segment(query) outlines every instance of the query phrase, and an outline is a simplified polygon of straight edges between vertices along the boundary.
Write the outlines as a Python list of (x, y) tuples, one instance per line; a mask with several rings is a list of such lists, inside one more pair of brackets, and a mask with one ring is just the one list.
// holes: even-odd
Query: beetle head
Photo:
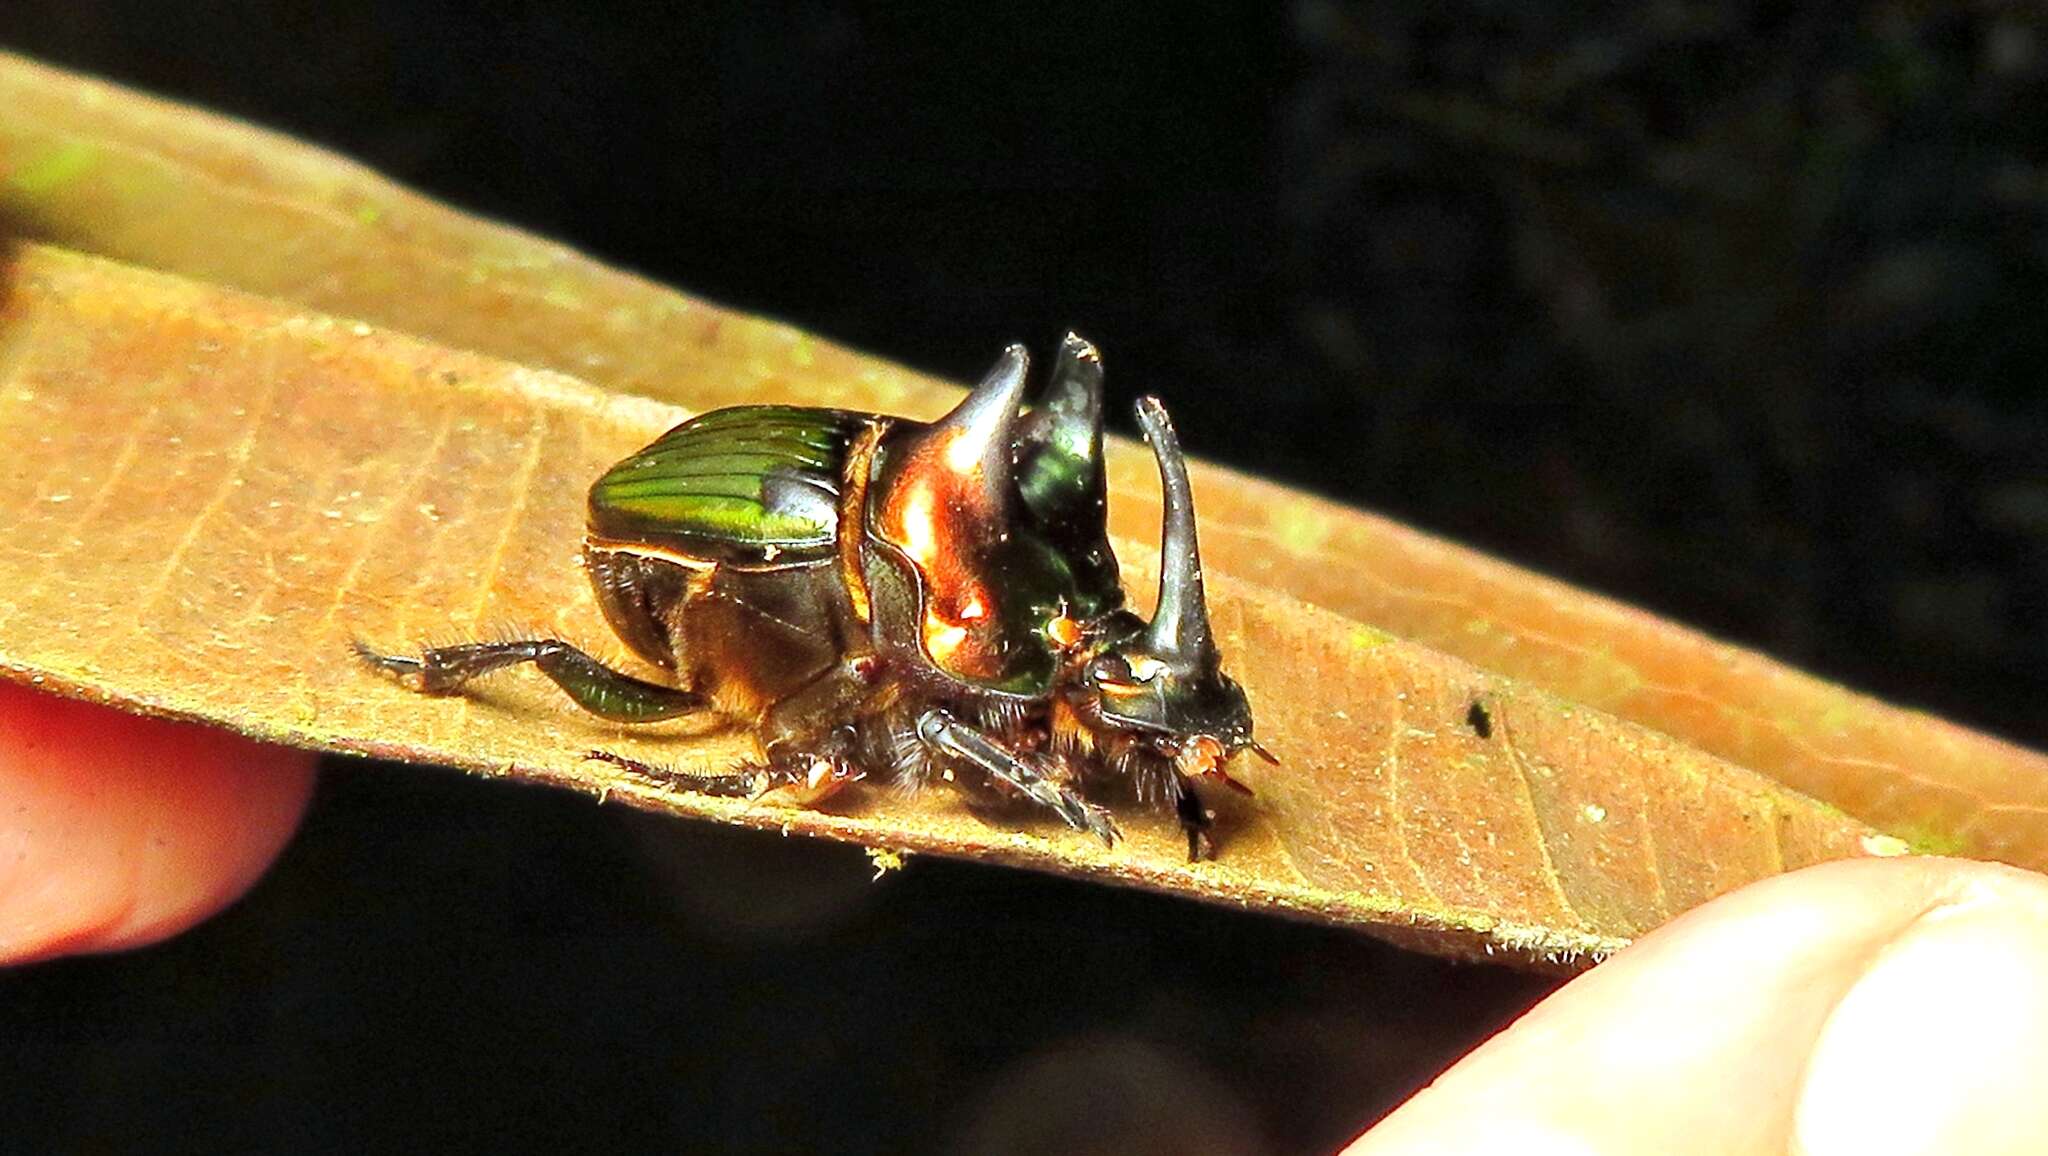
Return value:
[(1247, 747), (1270, 759), (1254, 740), (1252, 715), (1242, 687), (1223, 673), (1207, 610), (1190, 485), (1177, 437), (1162, 404), (1149, 396), (1138, 403), (1138, 417), (1161, 470), (1164, 505), (1158, 605), (1150, 622), (1090, 659), (1082, 676), (1097, 702), (1096, 712), (1109, 725), (1142, 733), (1186, 775), (1213, 775), (1230, 781), (1223, 768), (1230, 758)]

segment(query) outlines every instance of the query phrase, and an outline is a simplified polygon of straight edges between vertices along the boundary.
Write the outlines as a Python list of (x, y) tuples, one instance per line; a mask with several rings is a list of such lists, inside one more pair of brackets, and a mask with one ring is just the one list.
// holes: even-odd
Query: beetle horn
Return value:
[(1009, 495), (1013, 474), (1013, 443), (1028, 366), (1028, 354), (1020, 344), (1008, 347), (983, 379), (953, 410), (929, 426), (905, 428), (903, 441), (890, 451), (891, 463), (880, 484), (877, 524), (887, 538), (906, 548), (919, 565), (931, 566), (937, 556), (975, 549), (977, 543), (998, 540), (1013, 509)]
[(1154, 397), (1144, 397), (1137, 403), (1137, 416), (1147, 441), (1151, 444), (1160, 469), (1164, 501), (1158, 605), (1141, 641), (1145, 650), (1161, 660), (1190, 671), (1212, 668), (1220, 661), (1212, 639), (1199, 554), (1191, 488), (1177, 436), (1163, 405)]
[(1079, 519), (1098, 524), (1104, 520), (1106, 508), (1102, 449), (1103, 431), (1103, 368), (1099, 352), (1085, 339), (1069, 331), (1064, 340), (1044, 396), (1019, 425), (1018, 488), (1028, 509), (1039, 520), (1050, 523)]
[(925, 430), (906, 448), (907, 454), (933, 470), (950, 476), (951, 484), (944, 486), (953, 502), (987, 518), (1001, 518), (1012, 476), (1015, 433), (1030, 360), (1023, 344), (1011, 344), (982, 379), (956, 407)]

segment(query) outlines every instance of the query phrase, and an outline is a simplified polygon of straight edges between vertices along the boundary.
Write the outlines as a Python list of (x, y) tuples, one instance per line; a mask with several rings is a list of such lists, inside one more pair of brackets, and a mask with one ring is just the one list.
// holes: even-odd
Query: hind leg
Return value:
[(583, 709), (608, 721), (643, 723), (668, 719), (707, 707), (708, 701), (697, 693), (647, 681), (610, 669), (571, 645), (554, 638), (497, 642), (481, 642), (429, 648), (418, 657), (382, 654), (359, 642), (354, 643), (357, 654), (372, 667), (393, 676), (414, 689), (433, 695), (454, 694), (473, 679), (516, 664), (531, 662)]

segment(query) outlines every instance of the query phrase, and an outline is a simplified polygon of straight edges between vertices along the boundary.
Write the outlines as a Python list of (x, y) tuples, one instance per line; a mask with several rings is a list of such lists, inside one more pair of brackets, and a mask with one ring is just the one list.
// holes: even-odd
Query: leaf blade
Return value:
[[(440, 343), (575, 375), (600, 386), (699, 407), (777, 400), (929, 415), (951, 403), (953, 387), (775, 324), (685, 296), (512, 229), (455, 213), (348, 161), (273, 133), (0, 53), (0, 221), (25, 234), (419, 334)], [(1918, 845), (2048, 869), (2048, 756), (1873, 699), (1634, 609), (1371, 515), (1199, 462), (1193, 470), (1210, 566), (1668, 734), (1832, 804)], [(1113, 529), (1127, 538), (1152, 541), (1156, 480), (1144, 449), (1119, 440), (1110, 445)]]
[[(906, 849), (1000, 861), (1347, 923), (1471, 955), (1496, 950), (1559, 956), (1605, 951), (1711, 894), (1796, 864), (1869, 851), (1869, 828), (1760, 777), (1677, 743), (1225, 575), (1213, 580), (1218, 633), (1287, 766), (1248, 769), (1260, 800), (1233, 813), (1235, 836), (1221, 862), (1191, 866), (1165, 816), (1138, 821), (1115, 853), (1062, 831), (989, 828), (942, 790), (905, 802), (872, 796), (834, 814), (691, 795), (579, 757), (592, 746), (655, 761), (714, 768), (747, 751), (745, 740), (689, 720), (638, 735), (574, 712), (537, 677), (504, 677), (478, 698), (428, 699), (389, 685), (345, 658), (351, 637), (388, 645), (425, 632), (466, 634), (505, 620), (591, 644), (607, 635), (574, 560), (587, 481), (678, 419), (674, 408), (369, 327), (79, 255), (26, 245), (11, 253), (0, 282), (0, 672), (137, 709), (200, 719), (301, 746), (437, 762), (584, 790), (654, 809)], [(1144, 546), (1119, 542), (1141, 587), (1157, 562)], [(1491, 739), (1462, 724), (1475, 698), (1492, 713)], [(1684, 843), (1650, 853), (1631, 821)]]

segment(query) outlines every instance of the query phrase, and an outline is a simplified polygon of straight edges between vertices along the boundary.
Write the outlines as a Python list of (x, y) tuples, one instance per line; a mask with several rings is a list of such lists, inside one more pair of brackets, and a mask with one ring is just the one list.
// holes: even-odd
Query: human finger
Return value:
[(284, 847), (304, 810), (314, 776), (310, 753), (259, 744), (221, 730), (134, 716), (0, 682), (0, 963), (19, 963), (58, 955), (132, 948), (168, 937), (221, 910), (249, 888)]
[(1356, 1156), (1463, 1152), (1685, 1154), (2034, 1153), (2048, 1129), (2048, 882), (2043, 876), (2003, 866), (1946, 859), (1908, 858), (1831, 863), (1756, 884), (1691, 912), (1563, 988), (1397, 1110), (1349, 1149)]

